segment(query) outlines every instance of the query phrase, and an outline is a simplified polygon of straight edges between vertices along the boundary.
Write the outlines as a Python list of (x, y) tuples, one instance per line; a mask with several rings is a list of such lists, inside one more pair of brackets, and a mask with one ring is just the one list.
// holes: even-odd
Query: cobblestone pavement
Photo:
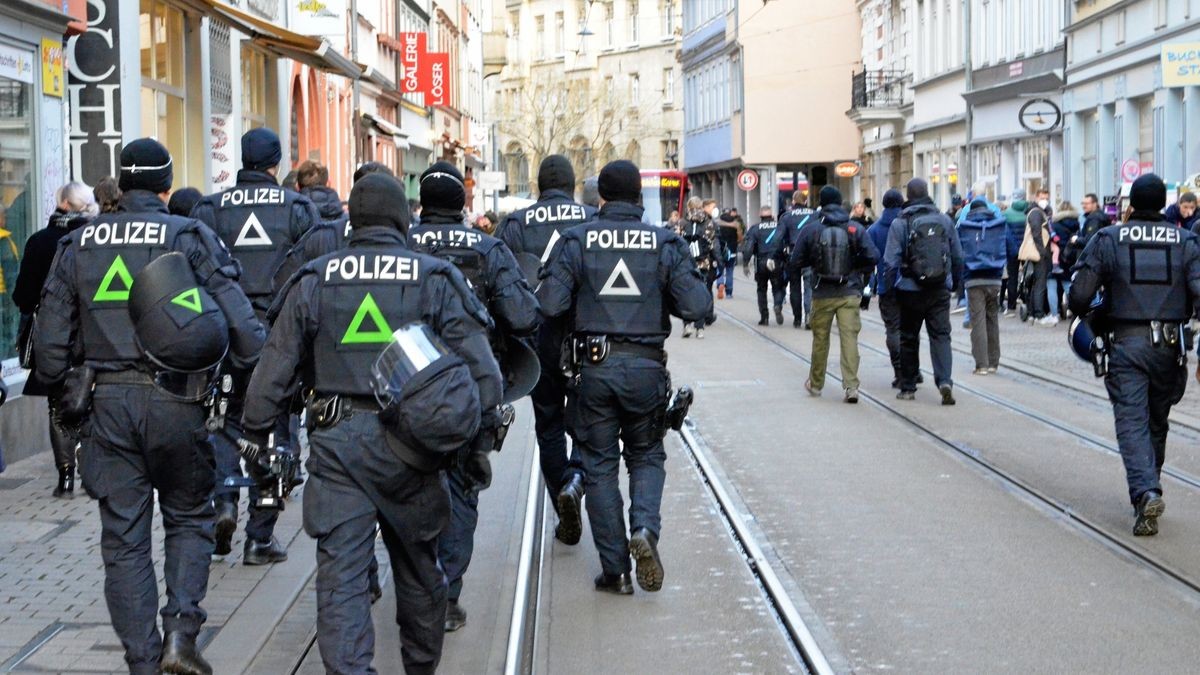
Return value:
[[(103, 595), (103, 567), (99, 547), (100, 527), (96, 504), (77, 487), (75, 499), (65, 500), (51, 497), (57, 474), (47, 451), (10, 465), (0, 477), (0, 619), (0, 673), (125, 673), (123, 649), (111, 627)], [(200, 637), (201, 645), (209, 643), (270, 571), (271, 566), (251, 567), (241, 565), (242, 533), (239, 529), (233, 543), (233, 554), (213, 561), (205, 606), (209, 618)], [(279, 520), (276, 533), (280, 540), (288, 543), (299, 533), (301, 511), (297, 493)], [(157, 513), (153, 530), (155, 566), (162, 595), (162, 526)], [(246, 499), (241, 499), (243, 525)]]

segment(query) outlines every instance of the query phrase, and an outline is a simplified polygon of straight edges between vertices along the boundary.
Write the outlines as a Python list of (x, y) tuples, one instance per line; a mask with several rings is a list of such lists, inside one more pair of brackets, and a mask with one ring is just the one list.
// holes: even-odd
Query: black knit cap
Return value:
[(1155, 174), (1151, 173), (1141, 176), (1133, 182), (1130, 191), (1130, 204), (1135, 211), (1158, 212), (1166, 206), (1166, 187), (1162, 179)]
[(432, 165), (421, 175), (420, 184), (420, 200), (423, 208), (432, 212), (438, 211), (445, 212), (461, 212), (465, 206), (466, 194), (462, 175), (454, 165), (444, 161), (438, 161)]
[(145, 190), (155, 193), (169, 192), (173, 181), (172, 159), (167, 149), (159, 142), (150, 138), (141, 138), (133, 141), (125, 145), (120, 154), (120, 168), (119, 187), (123, 192), (133, 190)]
[(202, 193), (197, 189), (192, 187), (185, 187), (173, 192), (167, 204), (168, 210), (172, 215), (189, 216), (196, 203), (203, 197)]
[(893, 188), (888, 190), (884, 194), (882, 203), (884, 208), (898, 208), (902, 206), (904, 202), (904, 197), (900, 192), (900, 191)]
[(242, 137), (241, 142), (243, 168), (251, 170), (265, 170), (279, 165), (282, 159), (282, 151), (279, 136), (273, 131), (263, 126), (246, 132)]
[(604, 166), (599, 174), (598, 183), (598, 190), (601, 198), (607, 201), (617, 201), (638, 204), (641, 196), (641, 178), (639, 169), (633, 162), (626, 160), (616, 160)]
[(913, 178), (906, 184), (906, 195), (907, 201), (911, 201), (928, 197), (928, 185), (925, 180), (918, 178)]
[(575, 184), (575, 173), (570, 161), (562, 155), (554, 154), (543, 159), (540, 165), (538, 175), (538, 187), (539, 193), (554, 189), (573, 192)]
[(843, 200), (842, 193), (832, 186), (827, 185), (822, 187), (819, 193), (819, 205), (823, 207), (833, 205), (841, 205)]
[(350, 193), (348, 201), (350, 223), (355, 229), (375, 226), (392, 227), (407, 234), (409, 223), (409, 206), (403, 185), (395, 177), (382, 173), (373, 173), (365, 176), (355, 183)]

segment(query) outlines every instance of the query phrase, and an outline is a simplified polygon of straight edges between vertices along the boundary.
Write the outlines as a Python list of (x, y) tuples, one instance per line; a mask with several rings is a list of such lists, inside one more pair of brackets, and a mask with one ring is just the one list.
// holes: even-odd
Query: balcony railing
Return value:
[(882, 108), (896, 108), (905, 104), (907, 95), (907, 77), (903, 70), (880, 69), (863, 71), (852, 75), (852, 108), (857, 109)]

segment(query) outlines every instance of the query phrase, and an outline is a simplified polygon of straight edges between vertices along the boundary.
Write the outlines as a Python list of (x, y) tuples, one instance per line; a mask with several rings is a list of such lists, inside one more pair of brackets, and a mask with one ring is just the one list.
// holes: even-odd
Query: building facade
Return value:
[(1200, 171), (1200, 86), (1165, 86), (1160, 57), (1163, 47), (1200, 41), (1200, 3), (1195, 0), (1146, 0), (1139, 2), (1118, 2), (1114, 0), (1092, 0), (1071, 5), (1067, 34), (1066, 77), (1063, 105), (1066, 118), (1065, 162), (1067, 193), (1074, 196), (1093, 192), (1102, 198), (1118, 196), (1121, 186), (1141, 173), (1154, 171), (1169, 182), (1182, 182)]
[[(852, 0), (815, 3), (798, 13), (795, 5), (734, 0), (699, 0), (685, 4), (681, 58), (684, 82), (684, 158), (694, 194), (715, 198), (724, 206), (735, 206), (745, 213), (756, 213), (761, 204), (776, 206), (796, 187), (834, 185), (851, 195), (857, 176), (835, 174), (835, 166), (844, 163), (852, 168), (859, 156), (859, 129), (844, 115), (851, 96), (851, 77), (860, 60), (860, 18)], [(757, 186), (747, 191), (737, 185), (737, 176), (746, 168), (757, 173)], [(803, 56), (798, 55), (797, 45), (803, 45)]]
[(536, 172), (542, 157), (560, 152), (571, 159), (579, 184), (611, 160), (628, 159), (645, 169), (678, 169), (681, 165), (680, 130), (683, 126), (682, 85), (676, 54), (680, 44), (680, 23), (683, 4), (678, 0), (572, 0), (568, 2), (528, 0), (504, 3), (495, 19), (504, 26), (507, 39), (506, 63), (496, 79), (489, 78), (489, 108), (496, 116), (498, 142), (508, 195), (527, 197), (536, 195)]

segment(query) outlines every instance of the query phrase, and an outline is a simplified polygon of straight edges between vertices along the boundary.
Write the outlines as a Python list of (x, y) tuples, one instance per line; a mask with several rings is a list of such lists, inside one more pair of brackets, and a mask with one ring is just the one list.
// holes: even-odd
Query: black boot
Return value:
[(165, 633), (164, 637), (161, 667), (164, 673), (171, 673), (183, 675), (212, 675), (213, 671), (211, 666), (200, 654), (195, 643), (195, 637), (177, 631)]
[(627, 573), (616, 575), (602, 573), (594, 579), (595, 589), (598, 591), (622, 595), (632, 595), (634, 591), (630, 575)]
[(1155, 491), (1148, 491), (1140, 496), (1135, 507), (1136, 517), (1133, 533), (1136, 536), (1152, 536), (1158, 533), (1157, 519), (1165, 512), (1165, 506), (1161, 494)]
[(215, 504), (216, 508), (215, 537), (216, 542), (214, 554), (219, 555), (228, 555), (231, 551), (231, 541), (237, 527), (237, 519), (238, 515), (236, 503), (223, 499), (218, 499)]
[(69, 499), (73, 497), (74, 489), (75, 467), (58, 467), (59, 474), (58, 483), (53, 493), (53, 497)]
[(251, 566), (278, 563), (286, 561), (288, 557), (286, 550), (273, 535), (269, 540), (259, 542), (248, 538), (244, 546), (243, 564)]
[(555, 532), (555, 537), (564, 544), (575, 545), (580, 541), (582, 531), (581, 514), (581, 502), (584, 494), (583, 477), (576, 473), (569, 479), (555, 499), (559, 517), (559, 522)]
[(758, 323), (759, 326), (769, 326), (769, 318), (768, 313), (764, 312), (760, 314), (760, 320)]
[(661, 590), (664, 577), (664, 571), (656, 548), (657, 538), (645, 528), (638, 528), (632, 535), (630, 541), (630, 552), (636, 563), (636, 574), (639, 586), (645, 591), (654, 592)]
[(775, 317), (777, 325), (782, 325), (784, 322), (783, 310), (781, 305), (776, 305), (774, 308)]

